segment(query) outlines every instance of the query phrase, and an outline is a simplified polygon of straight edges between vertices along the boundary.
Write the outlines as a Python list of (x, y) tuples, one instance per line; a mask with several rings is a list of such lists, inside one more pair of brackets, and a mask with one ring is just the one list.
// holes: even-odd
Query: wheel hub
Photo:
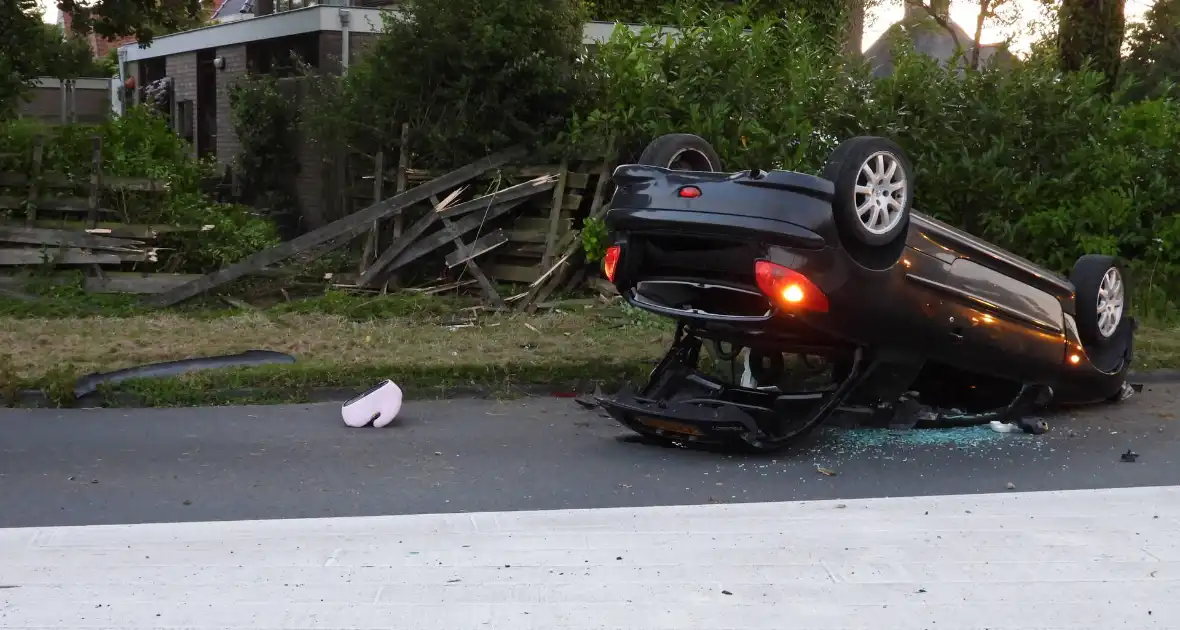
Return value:
[(907, 182), (905, 170), (901, 166), (897, 157), (887, 152), (879, 152), (869, 157), (861, 166), (855, 191), (855, 201), (859, 217), (866, 230), (877, 235), (888, 233), (896, 227), (903, 217), (903, 200), (906, 193)]
[(1111, 267), (1104, 276), (1099, 287), (1097, 303), (1098, 328), (1099, 332), (1103, 337), (1108, 338), (1114, 334), (1120, 324), (1123, 311), (1125, 292), (1121, 274), (1117, 268)]

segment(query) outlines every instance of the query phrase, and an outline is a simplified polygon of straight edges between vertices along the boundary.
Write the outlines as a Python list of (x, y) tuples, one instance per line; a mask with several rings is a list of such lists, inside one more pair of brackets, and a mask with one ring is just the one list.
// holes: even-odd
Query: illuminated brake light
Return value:
[(614, 283), (619, 259), (621, 252), (620, 246), (616, 245), (608, 248), (605, 253), (603, 260), (603, 271), (608, 281)]
[(1080, 364), (1081, 359), (1080, 355), (1076, 354), (1071, 354), (1069, 357), (1069, 362), (1074, 365)]
[(697, 198), (701, 196), (701, 191), (698, 187), (692, 186), (686, 186), (678, 190), (679, 196), (683, 198)]
[(755, 263), (755, 279), (760, 290), (778, 305), (791, 310), (808, 310), (818, 312), (828, 312), (829, 304), (826, 295), (801, 273), (769, 261), (760, 260)]

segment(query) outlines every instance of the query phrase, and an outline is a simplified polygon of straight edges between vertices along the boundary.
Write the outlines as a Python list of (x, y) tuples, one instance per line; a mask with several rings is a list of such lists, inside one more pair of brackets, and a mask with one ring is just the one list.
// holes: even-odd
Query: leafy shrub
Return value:
[(93, 137), (101, 137), (103, 173), (110, 176), (148, 178), (169, 184), (169, 193), (125, 192), (107, 193), (101, 202), (117, 212), (116, 220), (126, 223), (170, 225), (199, 228), (214, 226), (198, 233), (168, 236), (160, 245), (174, 249), (161, 253), (160, 266), (171, 270), (204, 271), (224, 266), (278, 240), (270, 221), (252, 215), (245, 207), (216, 203), (201, 191), (202, 180), (212, 174), (212, 164), (193, 158), (190, 145), (176, 135), (163, 119), (144, 107), (137, 107), (100, 125), (76, 125), (52, 126), (29, 120), (16, 120), (0, 123), (0, 152), (18, 156), (0, 161), (0, 170), (30, 171), (34, 138), (44, 137), (42, 171), (63, 173), (84, 182), (91, 172)]
[(497, 0), (412, 0), (399, 6), (403, 14), (386, 14), (384, 29), (360, 61), (352, 65), (338, 92), (320, 111), (333, 121), (317, 123), (323, 135), (347, 140), (364, 151), (397, 146), (402, 123), (411, 123), (415, 166), (429, 168), (464, 164), (515, 143), (536, 144), (551, 140), (555, 131), (565, 126), (568, 113), (581, 94), (575, 72), (582, 47), (583, 17), (580, 0), (520, 0), (508, 3)]
[(299, 169), (297, 128), (300, 123), (298, 100), (291, 97), (290, 90), (284, 90), (273, 76), (262, 75), (252, 77), (233, 86), (230, 92), (231, 116), (241, 147), (237, 160), (244, 190), (254, 198), (249, 200), (271, 209), (271, 216), (280, 220), (289, 231), (294, 232), (299, 214), (295, 182)]
[(714, 143), (728, 170), (756, 167), (818, 171), (838, 141), (863, 133), (896, 139), (911, 154), (915, 167), (916, 207), (1065, 274), (1081, 253), (1116, 253), (1129, 261), (1144, 298), (1180, 298), (1180, 152), (1180, 102), (1158, 99), (1129, 104), (1120, 92), (1112, 99), (1101, 75), (1092, 72), (1060, 73), (1051, 54), (1035, 55), (1014, 67), (959, 73), (902, 47), (896, 52), (894, 75), (879, 80), (827, 52), (821, 33), (803, 22), (704, 12), (687, 24), (681, 39), (665, 39), (652, 27), (637, 34), (621, 28), (597, 50), (587, 68), (594, 95), (573, 118), (567, 137), (578, 146), (599, 146), (616, 137), (626, 159), (634, 158), (650, 138), (669, 132), (695, 132)]
[(636, 157), (650, 139), (666, 132), (692, 132), (712, 141), (727, 168), (777, 168), (817, 170), (837, 139), (831, 132), (848, 127), (849, 100), (857, 98), (858, 73), (846, 74), (831, 53), (822, 30), (806, 19), (783, 20), (736, 11), (683, 12), (680, 38), (666, 38), (657, 27), (646, 27), (637, 33), (619, 25), (609, 41), (599, 46), (586, 73), (594, 88), (589, 107), (576, 114), (570, 128), (570, 142), (585, 151), (601, 151), (613, 136), (627, 159)]

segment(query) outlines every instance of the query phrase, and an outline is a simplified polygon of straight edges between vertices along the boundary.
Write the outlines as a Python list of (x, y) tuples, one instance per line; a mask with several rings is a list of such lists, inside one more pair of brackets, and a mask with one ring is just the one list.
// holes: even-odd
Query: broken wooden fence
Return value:
[[(488, 171), (499, 168), (524, 156), (526, 152), (521, 148), (514, 148), (482, 159), (386, 199), (378, 201), (371, 206), (279, 245), (256, 253), (237, 263), (166, 292), (148, 298), (147, 304), (158, 307), (167, 306), (206, 292), (219, 286), (329, 243), (339, 248), (372, 228), (372, 224), (403, 213), (409, 207), (454, 189)], [(359, 277), (358, 282), (361, 286), (375, 286), (381, 277), (385, 276), (387, 267), (412, 255), (417, 250), (409, 245), (414, 239), (406, 239), (407, 233), (389, 248)], [(489, 214), (508, 204), (497, 202), (495, 206), (488, 209)], [(418, 257), (437, 248), (433, 247), (424, 252), (416, 253)], [(465, 217), (454, 223), (458, 224), (472, 217)]]
[(44, 140), (39, 137), (34, 140), (29, 172), (0, 172), (0, 268), (46, 265), (61, 266), (117, 266), (129, 263), (157, 261), (157, 250), (151, 244), (162, 233), (185, 229), (168, 226), (134, 225), (107, 221), (117, 215), (117, 211), (101, 206), (107, 191), (166, 192), (167, 185), (144, 178), (110, 177), (103, 173), (101, 137), (92, 138), (91, 172), (84, 176), (75, 176), (43, 170)]

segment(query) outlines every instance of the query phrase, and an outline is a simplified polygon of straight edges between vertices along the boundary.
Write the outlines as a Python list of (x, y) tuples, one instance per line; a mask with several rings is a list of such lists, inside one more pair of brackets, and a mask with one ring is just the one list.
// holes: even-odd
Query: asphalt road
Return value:
[[(507, 402), (463, 401), (410, 403), (396, 425), (382, 430), (345, 428), (337, 404), (158, 410), (0, 410), (0, 527), (42, 526), (606, 507), (875, 497), (1168, 485), (1180, 484), (1180, 386), (1154, 385), (1125, 403), (1052, 418), (1049, 435), (997, 434), (986, 428), (902, 431), (828, 428), (794, 450), (774, 456), (751, 456), (664, 448), (637, 443), (608, 419), (569, 400), (549, 398)], [(1130, 449), (1140, 455), (1134, 463), (1121, 462), (1120, 455)]]

